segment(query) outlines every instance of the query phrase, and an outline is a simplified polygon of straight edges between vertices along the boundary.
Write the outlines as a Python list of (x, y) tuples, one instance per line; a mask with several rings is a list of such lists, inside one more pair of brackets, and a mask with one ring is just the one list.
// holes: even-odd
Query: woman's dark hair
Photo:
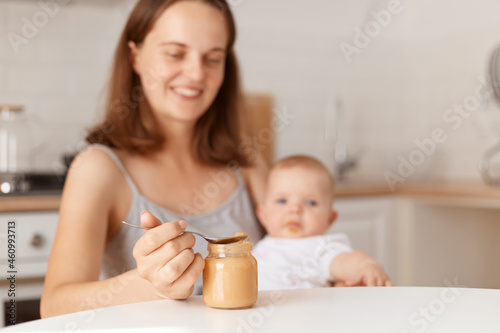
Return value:
[[(145, 97), (139, 76), (135, 73), (131, 61), (131, 51), (127, 43), (132, 40), (136, 45), (140, 45), (164, 11), (174, 3), (188, 0), (140, 0), (132, 11), (120, 38), (115, 54), (105, 107), (105, 116), (103, 121), (91, 129), (86, 139), (89, 143), (99, 143), (112, 147), (138, 153), (143, 153), (156, 150), (168, 139), (161, 131), (149, 104)], [(235, 22), (226, 0), (189, 0), (199, 1), (217, 8), (225, 17), (229, 36), (228, 40), (224, 79), (220, 89), (212, 104), (195, 125), (192, 143), (192, 152), (201, 163), (214, 164), (235, 163), (242, 166), (251, 164), (248, 156), (239, 149), (242, 139), (241, 131), (242, 123), (241, 118), (242, 107), (238, 65), (233, 47), (236, 35)]]

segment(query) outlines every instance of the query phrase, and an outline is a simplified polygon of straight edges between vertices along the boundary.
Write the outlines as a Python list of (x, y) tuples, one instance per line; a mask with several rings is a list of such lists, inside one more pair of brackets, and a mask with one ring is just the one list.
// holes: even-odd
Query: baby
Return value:
[(268, 176), (267, 186), (263, 204), (257, 208), (257, 214), (268, 234), (255, 247), (253, 253), (258, 262), (259, 290), (304, 288), (329, 286), (333, 281), (335, 286), (391, 286), (392, 284), (381, 264), (361, 251), (353, 251), (346, 236), (342, 234), (324, 234), (337, 218), (337, 212), (332, 209), (334, 194), (334, 182), (332, 176), (321, 162), (308, 156), (292, 156), (275, 163)]

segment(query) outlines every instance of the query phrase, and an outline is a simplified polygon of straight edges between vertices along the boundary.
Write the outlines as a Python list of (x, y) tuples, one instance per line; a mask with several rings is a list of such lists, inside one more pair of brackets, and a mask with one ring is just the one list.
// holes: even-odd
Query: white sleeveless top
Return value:
[[(136, 225), (140, 225), (140, 213), (146, 209), (163, 222), (178, 220), (184, 220), (189, 224), (186, 230), (199, 232), (211, 236), (228, 236), (241, 231), (248, 234), (252, 242), (256, 242), (263, 237), (264, 231), (258, 221), (248, 192), (243, 179), (238, 169), (233, 169), (238, 181), (238, 187), (230, 197), (217, 208), (209, 212), (196, 215), (189, 215), (183, 216), (168, 210), (155, 204), (146, 198), (140, 193), (128, 174), (118, 156), (107, 146), (95, 144), (90, 147), (103, 149), (112, 157), (128, 182), (133, 193), (133, 197), (126, 221)], [(139, 238), (144, 234), (144, 230), (122, 226), (119, 232), (106, 244), (101, 271), (101, 279), (106, 279), (136, 268), (136, 262), (132, 254), (133, 247)], [(204, 258), (207, 254), (207, 242), (196, 235), (196, 243), (193, 250), (202, 254)], [(194, 294), (202, 294), (202, 281), (201, 276), (195, 283)], [(209, 184), (203, 189), (207, 192), (205, 196), (195, 197), (195, 200), (204, 200), (210, 196)], [(216, 183), (223, 181), (214, 174), (213, 188), (220, 186)], [(188, 213), (189, 207), (184, 207)], [(194, 201), (192, 206), (197, 206)]]

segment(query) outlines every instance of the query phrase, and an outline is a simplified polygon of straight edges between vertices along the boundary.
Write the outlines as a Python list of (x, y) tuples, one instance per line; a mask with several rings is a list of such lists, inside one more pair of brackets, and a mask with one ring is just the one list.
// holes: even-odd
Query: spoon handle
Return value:
[[(227, 244), (234, 243), (247, 238), (248, 237), (246, 234), (242, 236), (233, 236), (220, 238), (216, 238), (208, 237), (200, 233), (192, 231), (185, 231), (178, 235), (180, 236), (185, 233), (189, 233), (197, 235), (201, 237), (206, 241), (210, 243), (219, 244)], [(153, 228), (144, 227), (131, 224), (125, 221), (122, 221), (122, 223), (128, 226), (140, 229), (144, 229), (148, 230)]]
[(122, 223), (131, 227), (139, 229), (144, 229), (146, 230), (151, 229), (153, 228), (139, 226), (129, 223), (125, 221), (122, 221)]
[[(129, 223), (125, 221), (122, 221), (122, 223), (126, 225), (134, 228), (148, 230), (153, 228), (151, 228), (139, 226)], [(210, 239), (211, 241), (211, 239), (197, 232), (191, 231), (184, 231), (184, 232), (179, 235), (181, 235), (184, 233), (188, 233), (195, 234), (203, 238), (208, 241)]]
[(214, 242), (215, 240), (214, 238), (208, 237), (200, 233), (192, 231), (184, 231), (184, 233), (189, 233), (197, 235), (201, 237), (207, 241), (208, 242)]

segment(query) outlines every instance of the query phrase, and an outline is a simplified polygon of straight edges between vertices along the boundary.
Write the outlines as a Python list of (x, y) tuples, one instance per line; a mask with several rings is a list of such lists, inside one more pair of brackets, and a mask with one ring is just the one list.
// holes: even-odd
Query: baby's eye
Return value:
[(317, 202), (313, 200), (308, 200), (307, 202), (306, 200), (306, 205), (311, 206), (316, 206), (317, 204)]
[(281, 199), (276, 200), (276, 203), (281, 204), (286, 204), (286, 199), (281, 198)]

